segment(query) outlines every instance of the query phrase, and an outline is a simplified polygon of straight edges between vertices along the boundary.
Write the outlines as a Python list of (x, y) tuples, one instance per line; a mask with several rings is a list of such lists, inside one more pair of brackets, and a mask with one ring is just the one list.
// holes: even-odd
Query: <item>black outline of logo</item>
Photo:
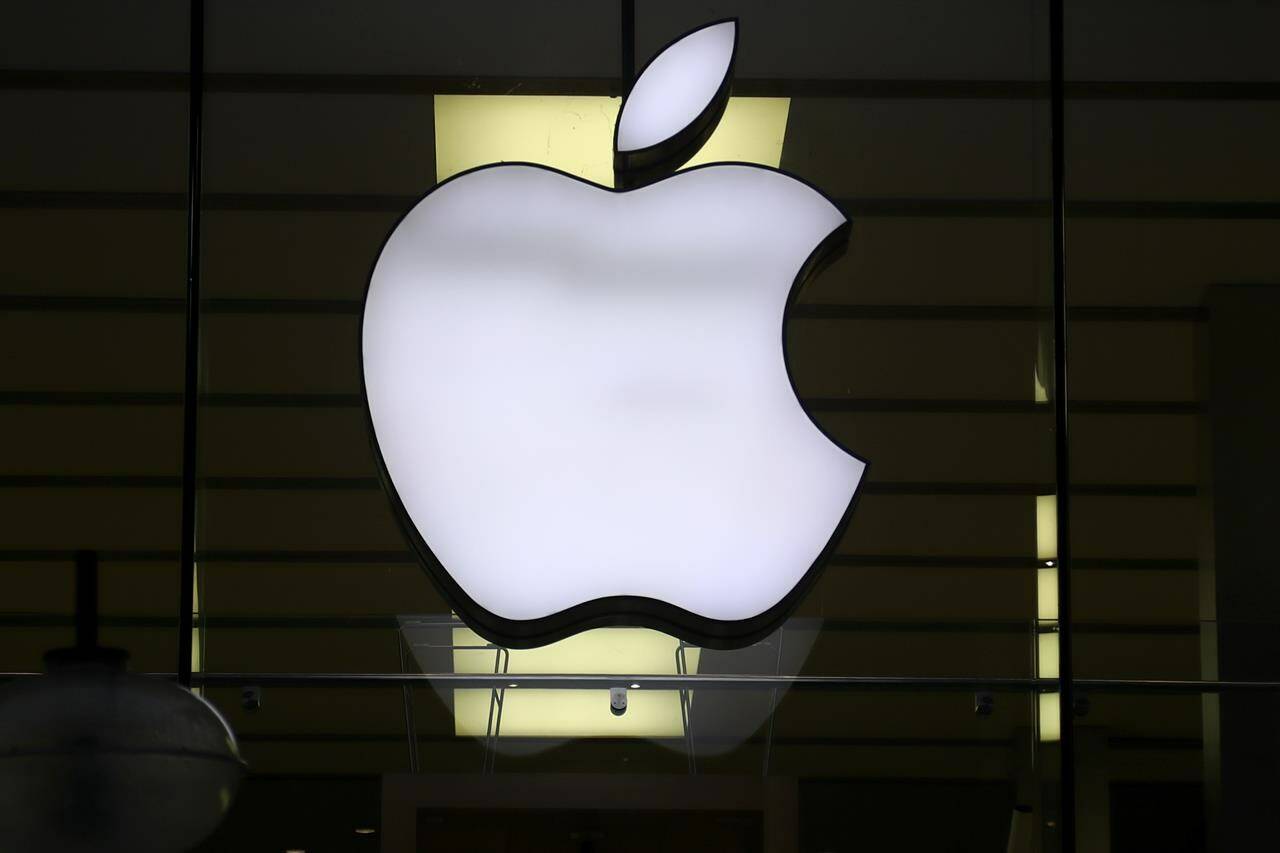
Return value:
[[(358, 353), (366, 427), (379, 476), (394, 513), (420, 562), (443, 596), (468, 626), (492, 642), (511, 648), (534, 648), (596, 627), (629, 626), (653, 628), (706, 648), (733, 649), (752, 644), (774, 632), (813, 587), (847, 527), (871, 464), (831, 435), (801, 404), (801, 409), (827, 440), (865, 466), (848, 504), (822, 551), (796, 585), (780, 600), (758, 615), (740, 620), (720, 620), (701, 616), (665, 601), (641, 596), (612, 596), (586, 601), (545, 617), (518, 621), (497, 615), (471, 598), (434, 554), (406, 510), (396, 490), (378, 444), (368, 400), (363, 359), (364, 313), (378, 260), (405, 217), (443, 186), (482, 170), (520, 166), (538, 168), (607, 192), (626, 193), (672, 174), (697, 152), (714, 130), (728, 103), (733, 58), (713, 101), (689, 125), (665, 142), (623, 156), (617, 153), (615, 125), (615, 171), (620, 187), (605, 187), (544, 165), (514, 161), (483, 165), (456, 174), (426, 191), (396, 220), (381, 243), (370, 270), (362, 303)], [(819, 242), (794, 276), (783, 313), (780, 332), (785, 372), (799, 403), (786, 346), (786, 328), (799, 291), (805, 282), (844, 252), (853, 224), (847, 219)], [(778, 173), (805, 185), (839, 209), (827, 195), (804, 179), (761, 164), (727, 161), (700, 165), (687, 170), (736, 166)], [(659, 55), (693, 32), (731, 20), (735, 26), (734, 57), (737, 45), (737, 18), (711, 22), (675, 39), (655, 55)]]

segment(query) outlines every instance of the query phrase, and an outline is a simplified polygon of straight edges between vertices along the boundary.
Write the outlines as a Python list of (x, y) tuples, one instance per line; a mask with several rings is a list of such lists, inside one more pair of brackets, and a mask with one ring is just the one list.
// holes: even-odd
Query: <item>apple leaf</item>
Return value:
[(705, 25), (684, 35), (659, 52), (642, 71), (625, 99), (617, 122), (614, 144), (615, 175), (618, 187), (631, 188), (652, 182), (672, 172), (692, 157), (713, 132), (727, 104), (737, 43), (737, 21), (730, 19)]

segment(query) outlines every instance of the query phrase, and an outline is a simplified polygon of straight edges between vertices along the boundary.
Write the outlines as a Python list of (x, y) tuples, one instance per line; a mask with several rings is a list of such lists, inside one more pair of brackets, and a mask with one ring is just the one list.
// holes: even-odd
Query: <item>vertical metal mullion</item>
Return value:
[(80, 650), (95, 649), (98, 645), (99, 629), (99, 582), (97, 553), (92, 551), (78, 551), (75, 555), (76, 572), (75, 577), (75, 616), (76, 648)]
[(1076, 834), (1075, 795), (1074, 696), (1072, 657), (1071, 538), (1071, 485), (1069, 460), (1067, 359), (1068, 351), (1067, 297), (1065, 263), (1065, 107), (1064, 0), (1050, 0), (1049, 13), (1051, 84), (1051, 117), (1053, 280), (1055, 477), (1056, 483), (1059, 676), (1060, 694), (1061, 810), (1060, 821), (1063, 852), (1074, 853)]
[(621, 87), (621, 93), (624, 98), (629, 92), (634, 82), (635, 72), (635, 0), (621, 0), (620, 7)]
[(200, 339), (200, 287), (201, 134), (202, 130), (204, 43), (204, 0), (189, 0), (189, 69), (187, 254), (186, 329), (184, 363), (179, 608), (179, 626), (177, 674), (180, 685), (190, 688), (192, 679), (193, 594), (195, 581), (197, 441)]

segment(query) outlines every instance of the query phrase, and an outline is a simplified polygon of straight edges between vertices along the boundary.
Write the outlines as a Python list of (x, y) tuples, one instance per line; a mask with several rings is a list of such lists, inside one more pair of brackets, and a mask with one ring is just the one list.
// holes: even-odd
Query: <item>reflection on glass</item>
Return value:
[[(537, 754), (567, 740), (583, 738), (643, 738), (680, 751), (711, 755), (727, 753), (757, 734), (787, 690), (786, 685), (758, 690), (669, 690), (645, 688), (646, 677), (685, 675), (793, 676), (799, 673), (820, 630), (821, 619), (793, 619), (764, 640), (740, 650), (699, 649), (655, 630), (627, 627), (593, 629), (537, 649), (506, 649), (488, 642), (452, 616), (399, 616), (403, 641), (421, 672), (500, 675), (500, 688), (454, 688), (436, 684), (436, 692), (453, 715), (455, 735), (485, 739), (488, 749), (509, 754)], [(522, 675), (616, 675), (614, 687), (627, 689), (626, 713), (611, 713), (609, 689), (531, 687)]]

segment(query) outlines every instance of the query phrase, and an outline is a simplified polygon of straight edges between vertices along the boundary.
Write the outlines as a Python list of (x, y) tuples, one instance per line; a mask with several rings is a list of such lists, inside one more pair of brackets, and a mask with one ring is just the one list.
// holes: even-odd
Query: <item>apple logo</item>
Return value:
[(782, 330), (797, 289), (817, 266), (844, 247), (850, 224), (833, 203), (809, 184), (770, 167), (722, 162), (676, 172), (710, 136), (727, 103), (736, 49), (737, 21), (709, 23), (676, 40), (650, 61), (623, 102), (615, 133), (616, 188), (606, 188), (533, 163), (499, 163), (462, 172), (430, 189), (395, 225), (376, 260), (366, 292), (360, 335), (364, 388), (373, 446), (387, 494), (412, 546), (453, 609), (477, 632), (502, 646), (538, 646), (591, 627), (626, 624), (655, 628), (709, 648), (741, 648), (776, 629), (811, 585), (850, 515), (867, 464), (827, 436), (802, 408), (788, 373)]

